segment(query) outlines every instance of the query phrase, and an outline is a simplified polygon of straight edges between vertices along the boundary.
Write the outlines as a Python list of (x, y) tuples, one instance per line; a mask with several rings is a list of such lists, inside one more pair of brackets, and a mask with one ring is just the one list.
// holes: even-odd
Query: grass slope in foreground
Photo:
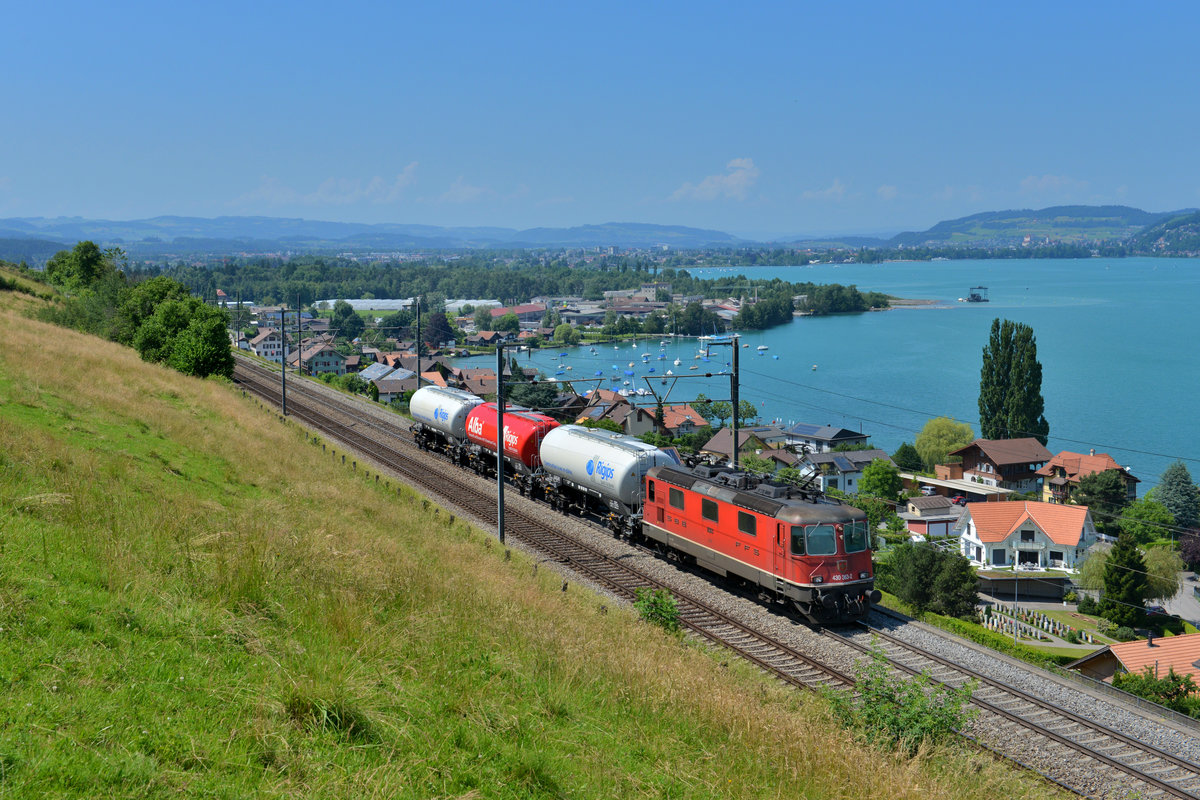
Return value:
[(945, 751), (912, 763), (870, 750), (833, 725), (819, 700), (777, 687), (746, 668), (635, 622), (625, 610), (601, 615), (599, 600), (581, 591), (559, 592), (559, 581), (517, 556), (507, 563), (481, 532), (424, 510), (420, 498), (356, 476), (223, 382), (203, 382), (145, 363), (120, 347), (27, 320), (13, 309), (36, 302), (0, 292), (0, 565), (0, 797), (312, 796), (319, 797), (671, 797), (940, 798), (1050, 796), (1051, 790), (984, 757)]

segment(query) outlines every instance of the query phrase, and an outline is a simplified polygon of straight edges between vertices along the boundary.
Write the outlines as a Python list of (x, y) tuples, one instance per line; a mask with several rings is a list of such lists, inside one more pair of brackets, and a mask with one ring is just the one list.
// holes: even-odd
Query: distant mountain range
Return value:
[[(643, 223), (611, 223), (563, 228), (442, 227), (425, 225), (348, 223), (272, 217), (225, 217), (209, 218), (165, 216), (141, 220), (120, 221), (73, 218), (0, 218), (0, 258), (41, 264), (57, 250), (88, 238), (104, 246), (121, 246), (134, 258), (209, 254), (385, 252), (502, 248), (604, 247), (654, 249), (738, 248), (764, 245), (720, 231)], [(922, 232), (905, 232), (889, 238), (862, 236), (786, 239), (771, 244), (820, 248), (1002, 247), (1049, 242), (1126, 244), (1132, 252), (1200, 254), (1200, 216), (1194, 208), (1159, 214), (1125, 206), (1059, 206), (1044, 209), (986, 212), (941, 222)]]
[(105, 245), (119, 245), (131, 253), (182, 254), (201, 252), (354, 251), (432, 250), (441, 249), (564, 247), (651, 247), (690, 248), (740, 245), (744, 240), (724, 232), (687, 227), (634, 223), (611, 223), (564, 228), (537, 228), (522, 230), (492, 227), (446, 227), (422, 225), (346, 223), (270, 217), (229, 217), (205, 218), (165, 216), (133, 221), (90, 220), (79, 218), (24, 218), (0, 219), (0, 238), (49, 240), (68, 244), (87, 238)]

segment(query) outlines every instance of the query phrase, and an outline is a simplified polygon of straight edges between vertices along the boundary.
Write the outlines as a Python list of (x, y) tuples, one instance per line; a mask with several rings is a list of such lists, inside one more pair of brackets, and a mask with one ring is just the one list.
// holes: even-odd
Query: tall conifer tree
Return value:
[(1048, 437), (1049, 426), (1044, 414), (1044, 400), (1041, 393), (1042, 369), (1037, 357), (1036, 343), (1031, 326), (997, 318), (993, 321), (989, 342), (983, 350), (979, 401), (981, 436), (988, 439), (1035, 437), (1044, 445)]
[(1167, 508), (1175, 518), (1176, 524), (1189, 528), (1196, 527), (1200, 516), (1200, 494), (1187, 468), (1182, 461), (1176, 461), (1167, 467), (1160, 477), (1160, 484), (1155, 490), (1155, 499)]
[(1144, 602), (1149, 590), (1149, 581), (1144, 560), (1131, 536), (1122, 533), (1108, 555), (1104, 570), (1104, 595), (1100, 605), (1100, 614), (1119, 626), (1135, 627), (1145, 622)]

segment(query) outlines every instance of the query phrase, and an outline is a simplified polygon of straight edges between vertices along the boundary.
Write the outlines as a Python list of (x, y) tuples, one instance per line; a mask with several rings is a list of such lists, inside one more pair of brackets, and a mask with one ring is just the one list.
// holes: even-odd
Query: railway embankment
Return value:
[(578, 589), (515, 553), (509, 559), (486, 535), (408, 490), (332, 459), (300, 431), (221, 381), (198, 381), (140, 361), (131, 350), (26, 319), (0, 294), (0, 533), (0, 680), (6, 723), (0, 733), (0, 787), (14, 796), (438, 796), (909, 797), (1050, 796), (1053, 791), (982, 756), (938, 751), (915, 765), (869, 749), (832, 724), (818, 700), (778, 687), (751, 670), (638, 623), (630, 613)]

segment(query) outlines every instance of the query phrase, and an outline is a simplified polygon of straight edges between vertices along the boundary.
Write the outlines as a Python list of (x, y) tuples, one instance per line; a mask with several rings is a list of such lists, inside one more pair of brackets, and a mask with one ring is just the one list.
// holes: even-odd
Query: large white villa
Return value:
[(1087, 506), (1027, 502), (993, 502), (969, 503), (956, 529), (961, 533), (960, 544), (962, 554), (977, 565), (988, 567), (1015, 566), (1037, 569), (1056, 568), (1073, 570), (1083, 559), (1088, 548), (1103, 537), (1097, 532)]

